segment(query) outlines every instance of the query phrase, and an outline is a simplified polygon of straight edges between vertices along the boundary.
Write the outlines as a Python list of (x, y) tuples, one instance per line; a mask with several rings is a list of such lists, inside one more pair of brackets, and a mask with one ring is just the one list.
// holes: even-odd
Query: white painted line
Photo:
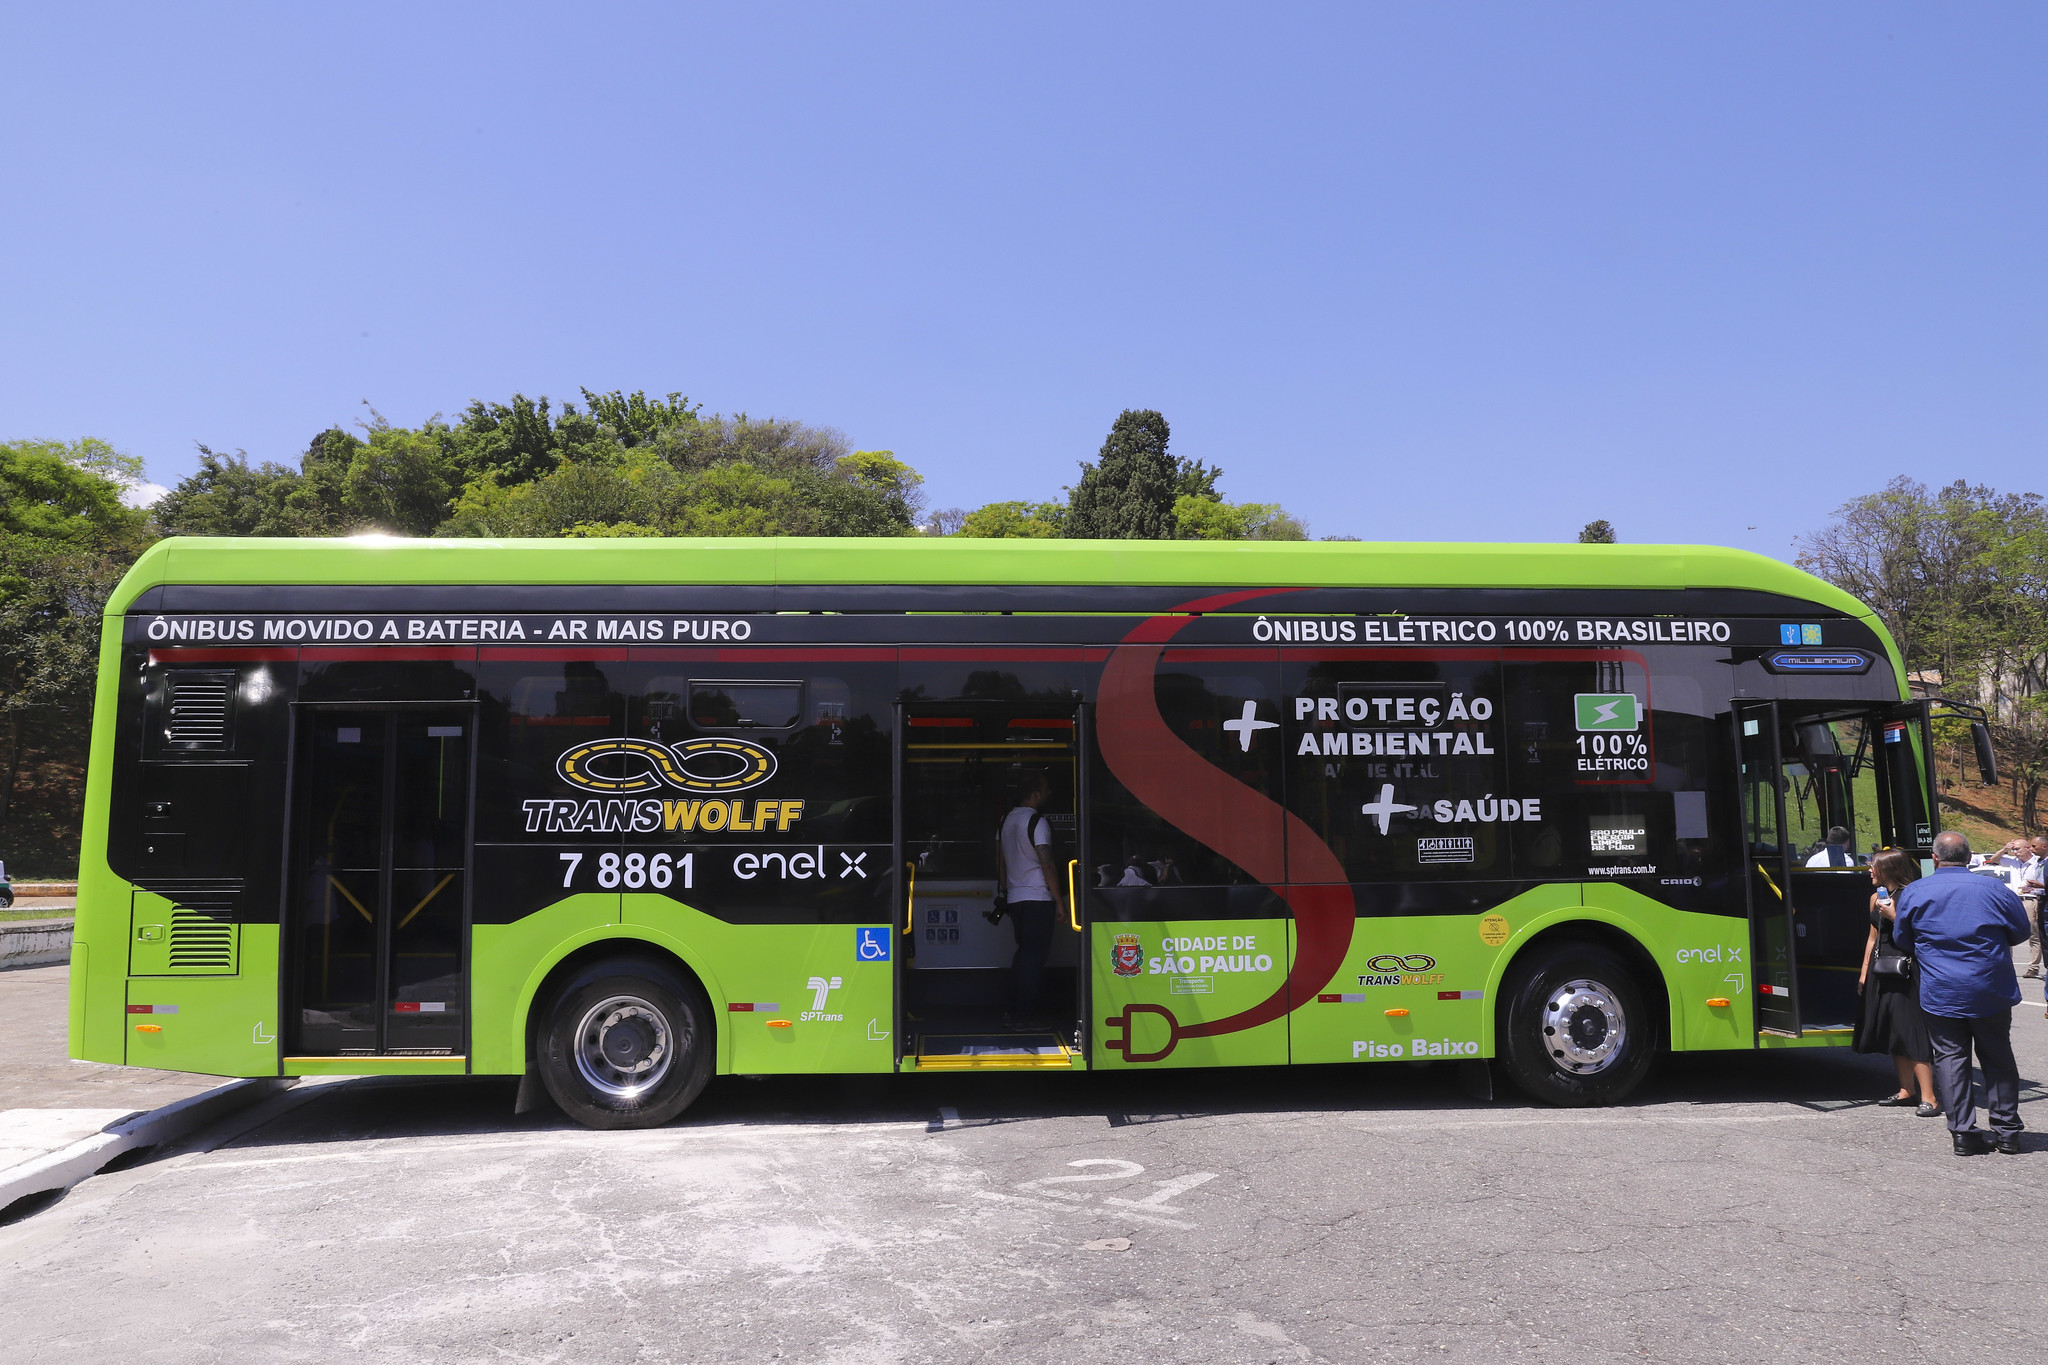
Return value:
[(1017, 1204), (1041, 1210), (1124, 1220), (1134, 1219), (1141, 1222), (1182, 1230), (1193, 1230), (1197, 1225), (1193, 1223), (1153, 1216), (1125, 1208), (1106, 1210), (1083, 1204), (1061, 1204), (991, 1191), (975, 1191), (976, 1198)]

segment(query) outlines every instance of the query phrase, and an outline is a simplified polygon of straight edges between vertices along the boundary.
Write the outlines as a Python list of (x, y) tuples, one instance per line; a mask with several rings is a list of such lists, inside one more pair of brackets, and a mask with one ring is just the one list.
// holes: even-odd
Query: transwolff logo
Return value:
[(775, 753), (759, 744), (733, 736), (695, 737), (673, 745), (626, 737), (590, 741), (572, 747), (559, 757), (556, 768), (563, 781), (586, 790), (616, 794), (657, 790), (665, 786), (688, 792), (726, 794), (747, 790), (769, 781), (777, 771)]

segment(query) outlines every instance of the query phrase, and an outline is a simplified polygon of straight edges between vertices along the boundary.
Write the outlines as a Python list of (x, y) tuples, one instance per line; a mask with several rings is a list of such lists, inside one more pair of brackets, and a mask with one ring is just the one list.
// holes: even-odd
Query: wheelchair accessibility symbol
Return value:
[(891, 960), (891, 931), (885, 927), (861, 927), (856, 930), (856, 959), (865, 962), (881, 962)]

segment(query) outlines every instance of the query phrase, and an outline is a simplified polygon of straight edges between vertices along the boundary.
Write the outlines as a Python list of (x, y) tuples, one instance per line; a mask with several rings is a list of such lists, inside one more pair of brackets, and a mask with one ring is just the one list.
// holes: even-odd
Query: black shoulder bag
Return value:
[(1912, 979), (1914, 964), (1912, 956), (1899, 948), (1887, 931), (1881, 931), (1873, 955), (1871, 967), (1872, 974), (1906, 980)]

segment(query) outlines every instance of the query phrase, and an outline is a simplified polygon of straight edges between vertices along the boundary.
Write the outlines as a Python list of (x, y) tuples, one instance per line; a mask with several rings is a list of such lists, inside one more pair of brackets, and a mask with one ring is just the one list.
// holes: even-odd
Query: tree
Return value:
[(1945, 688), (1973, 687), (1983, 667), (2037, 652), (2043, 643), (2042, 622), (2048, 615), (2048, 585), (2043, 582), (2042, 500), (2034, 494), (2000, 494), (1988, 487), (1957, 481), (1932, 493), (1923, 485), (1900, 476), (1879, 492), (1856, 498), (1838, 508), (1830, 525), (1799, 541), (1798, 566), (1844, 589), (1878, 612), (1911, 670), (1938, 669)]
[(1175, 536), (1174, 507), (1181, 470), (1167, 450), (1171, 432), (1164, 416), (1155, 410), (1125, 410), (1118, 416), (1093, 465), (1083, 462), (1081, 481), (1072, 489), (1063, 534), (1074, 539), (1169, 539)]
[(50, 811), (49, 827), (30, 840), (20, 836), (14, 799), (31, 738), (69, 773), (73, 793), (81, 787), (86, 737), (82, 718), (89, 714), (94, 690), (103, 606), (116, 583), (151, 539), (145, 515), (123, 503), (123, 494), (142, 479), (141, 463), (96, 440), (73, 442), (31, 441), (0, 443), (0, 734), (6, 742), (4, 766), (0, 766), (0, 836), (17, 849), (47, 861), (76, 848), (75, 810)]
[(169, 490), (150, 510), (157, 529), (163, 535), (238, 536), (305, 536), (338, 534), (355, 527), (346, 497), (350, 470), (365, 443), (340, 428), (330, 428), (313, 437), (296, 470), (274, 461), (252, 466), (245, 452), (220, 453), (200, 444), (200, 468)]
[(1605, 518), (1588, 522), (1577, 535), (1578, 542), (1588, 544), (1612, 544), (1617, 543), (1616, 529)]
[(1010, 538), (1043, 539), (1061, 537), (1068, 510), (1066, 504), (1008, 501), (987, 504), (964, 516), (955, 534), (965, 538)]
[(45, 440), (24, 440), (0, 444), (0, 534), (19, 535), (81, 548), (146, 539), (145, 517), (123, 503), (123, 494), (143, 478), (141, 461), (118, 452), (104, 442), (88, 438), (71, 444)]
[(1307, 527), (1277, 504), (1229, 503), (1216, 496), (1183, 496), (1176, 500), (1174, 508), (1178, 535), (1181, 539), (1221, 540), (1300, 541), (1307, 539)]
[(357, 528), (401, 535), (423, 536), (431, 534), (448, 515), (453, 482), (438, 432), (430, 428), (416, 431), (395, 428), (380, 418), (370, 429), (368, 440), (353, 453), (342, 484), (342, 507)]

